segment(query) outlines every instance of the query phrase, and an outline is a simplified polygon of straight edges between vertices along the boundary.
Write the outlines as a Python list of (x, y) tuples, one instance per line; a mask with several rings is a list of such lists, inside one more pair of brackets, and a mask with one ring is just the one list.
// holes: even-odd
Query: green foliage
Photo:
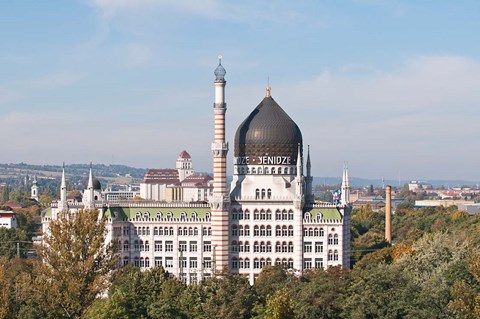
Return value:
[(8, 259), (10, 259), (17, 255), (17, 243), (19, 243), (20, 253), (20, 257), (26, 257), (26, 244), (22, 241), (26, 241), (28, 237), (24, 231), (20, 229), (15, 229), (13, 228), (9, 229), (0, 227), (0, 257), (5, 257)]

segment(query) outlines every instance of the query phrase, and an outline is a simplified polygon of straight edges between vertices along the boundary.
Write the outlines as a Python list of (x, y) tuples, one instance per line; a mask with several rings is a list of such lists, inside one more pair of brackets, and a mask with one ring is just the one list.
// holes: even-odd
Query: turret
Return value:
[(62, 211), (68, 209), (67, 198), (67, 191), (65, 173), (65, 163), (63, 163), (62, 172), (61, 182), (60, 191), (60, 199), (58, 203), (59, 212), (60, 211)]
[(341, 204), (344, 205), (349, 204), (350, 202), (350, 196), (349, 198), (350, 192), (349, 180), (348, 171), (348, 164), (346, 163), (344, 164), (343, 173), (342, 183), (341, 192)]

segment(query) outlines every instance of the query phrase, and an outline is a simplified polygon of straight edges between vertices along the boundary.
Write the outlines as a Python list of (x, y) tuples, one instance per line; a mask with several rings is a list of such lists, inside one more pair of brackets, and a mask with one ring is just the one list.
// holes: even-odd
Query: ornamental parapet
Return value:
[(158, 208), (208, 208), (211, 206), (206, 203), (201, 203), (179, 202), (171, 202), (147, 201), (105, 201), (106, 205), (109, 207), (117, 207), (140, 208), (153, 208), (151, 207)]

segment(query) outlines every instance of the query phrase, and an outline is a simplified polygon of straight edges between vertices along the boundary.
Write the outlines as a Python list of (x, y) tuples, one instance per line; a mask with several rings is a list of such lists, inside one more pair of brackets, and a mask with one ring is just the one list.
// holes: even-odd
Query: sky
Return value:
[(191, 154), (196, 171), (212, 172), (211, 144), (213, 137), (213, 73), (221, 53), (226, 71), (227, 137), (231, 144), (228, 164), (231, 173), (234, 134), (238, 126), (263, 99), (268, 80), (272, 88), (272, 96), (301, 128), (305, 144), (311, 147), (313, 176), (341, 176), (343, 163), (348, 161), (351, 176), (392, 179), (462, 179), (480, 182), (479, 158), (480, 88), (480, 2), (439, 0), (406, 1), (384, 0), (241, 1), (193, 0), (24, 0), (0, 1), (0, 163), (24, 162), (34, 164), (86, 163), (122, 164), (146, 168), (174, 168), (176, 157), (184, 148)]

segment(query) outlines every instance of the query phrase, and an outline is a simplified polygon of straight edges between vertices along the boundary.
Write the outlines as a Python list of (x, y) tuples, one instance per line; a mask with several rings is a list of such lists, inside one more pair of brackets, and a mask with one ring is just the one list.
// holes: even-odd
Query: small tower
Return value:
[(87, 187), (84, 192), (83, 195), (83, 201), (85, 209), (93, 210), (95, 208), (94, 187), (94, 183), (92, 166), (92, 162), (90, 162), (89, 178), (88, 180)]
[(39, 197), (39, 188), (37, 184), (36, 176), (34, 176), (34, 178), (32, 182), (31, 191), (31, 199), (37, 201), (38, 203)]
[(314, 200), (313, 192), (312, 190), (312, 186), (313, 178), (311, 174), (311, 169), (310, 150), (310, 145), (308, 145), (307, 157), (306, 168), (307, 172), (306, 181), (306, 188), (305, 192), (306, 198), (306, 202), (309, 204), (313, 204)]
[(296, 198), (294, 201), (296, 209), (300, 210), (303, 209), (304, 203), (305, 203), (304, 192), (303, 166), (301, 150), (301, 145), (299, 142), (298, 147), (297, 159), (296, 168)]
[(65, 173), (65, 163), (63, 163), (62, 174), (60, 190), (60, 199), (58, 203), (58, 207), (59, 211), (63, 211), (68, 209), (67, 196), (67, 191)]
[(193, 169), (192, 160), (190, 154), (185, 150), (183, 150), (179, 155), (176, 161), (176, 169), (178, 170), (179, 180), (182, 181), (193, 174)]
[(343, 174), (341, 190), (341, 203), (342, 205), (346, 205), (350, 203), (350, 188), (349, 183), (348, 168), (348, 164), (346, 163), (345, 162), (343, 170)]

